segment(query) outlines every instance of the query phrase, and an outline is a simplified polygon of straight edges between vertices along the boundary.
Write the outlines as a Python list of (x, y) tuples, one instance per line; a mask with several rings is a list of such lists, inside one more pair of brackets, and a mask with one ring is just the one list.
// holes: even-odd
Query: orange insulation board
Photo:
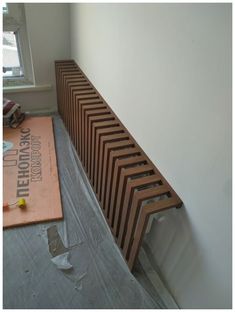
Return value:
[(18, 128), (14, 129), (8, 128), (4, 128), (3, 135), (5, 141), (9, 141), (13, 143), (13, 147), (4, 153), (3, 158), (3, 199), (4, 203), (14, 203), (21, 198), (26, 199), (26, 208), (19, 208), (17, 204), (3, 210), (3, 226), (4, 228), (52, 220), (62, 219), (63, 215), (61, 201), (54, 140), (52, 117), (28, 117)]

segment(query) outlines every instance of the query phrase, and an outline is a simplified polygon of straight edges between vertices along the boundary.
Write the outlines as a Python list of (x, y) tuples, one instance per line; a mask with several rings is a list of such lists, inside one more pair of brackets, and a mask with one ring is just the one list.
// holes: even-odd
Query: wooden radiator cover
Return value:
[(107, 222), (123, 255), (131, 271), (137, 257), (150, 215), (166, 209), (182, 207), (182, 201), (159, 171), (136, 142), (83, 72), (73, 60), (55, 61), (58, 109), (86, 172), (92, 187), (99, 202)]

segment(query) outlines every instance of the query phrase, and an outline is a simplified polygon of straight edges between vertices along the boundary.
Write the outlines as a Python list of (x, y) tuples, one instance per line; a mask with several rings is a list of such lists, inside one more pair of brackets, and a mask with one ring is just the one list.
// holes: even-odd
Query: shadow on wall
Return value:
[(181, 296), (189, 286), (191, 281), (194, 279), (197, 272), (202, 271), (202, 256), (201, 254), (193, 232), (192, 226), (189, 220), (185, 207), (183, 206), (179, 209), (173, 209), (157, 214), (153, 217), (149, 232), (146, 234), (144, 242), (144, 247), (150, 256), (150, 260), (154, 269), (157, 271), (174, 297), (178, 304)]

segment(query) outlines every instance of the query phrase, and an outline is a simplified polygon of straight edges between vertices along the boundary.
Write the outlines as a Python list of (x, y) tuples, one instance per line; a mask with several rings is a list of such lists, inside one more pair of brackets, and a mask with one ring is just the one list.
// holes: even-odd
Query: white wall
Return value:
[(231, 308), (231, 145), (231, 4), (71, 4), (71, 31), (72, 55), (138, 142), (184, 201), (184, 208), (177, 211), (172, 210), (164, 214), (164, 218), (154, 222), (148, 237), (148, 244), (152, 250), (156, 262), (160, 267), (172, 293), (181, 308)]
[(70, 46), (69, 23), (69, 4), (61, 3), (26, 3), (25, 8), (26, 20), (29, 39), (31, 48), (34, 70), (36, 85), (40, 85), (51, 84), (53, 88), (49, 91), (27, 92), (6, 94), (4, 95), (18, 102), (22, 105), (23, 110), (30, 111), (46, 110), (53, 111), (57, 110), (55, 77), (54, 61), (58, 59), (70, 59)]

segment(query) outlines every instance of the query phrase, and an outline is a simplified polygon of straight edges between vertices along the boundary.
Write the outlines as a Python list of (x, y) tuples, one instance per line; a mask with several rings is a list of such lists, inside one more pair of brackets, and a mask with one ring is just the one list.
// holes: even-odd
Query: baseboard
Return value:
[(167, 308), (168, 309), (179, 309), (179, 307), (173, 297), (170, 293), (166, 286), (163, 282), (157, 271), (153, 267), (149, 258), (149, 256), (143, 247), (141, 247), (140, 250), (139, 254), (138, 259), (146, 275), (158, 294), (163, 302)]

